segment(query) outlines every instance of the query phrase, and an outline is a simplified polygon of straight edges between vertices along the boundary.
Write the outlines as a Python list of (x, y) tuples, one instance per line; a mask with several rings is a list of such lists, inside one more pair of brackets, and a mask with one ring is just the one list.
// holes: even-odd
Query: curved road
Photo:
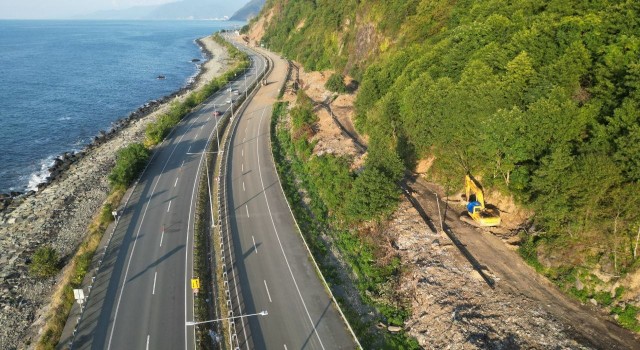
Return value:
[[(213, 116), (214, 109), (224, 111), (230, 108), (227, 88), (237, 89), (243, 94), (245, 83), (244, 75), (237, 79), (187, 116), (155, 151), (152, 159), (134, 189), (128, 204), (122, 212), (94, 283), (73, 343), (72, 349), (194, 349), (194, 328), (185, 324), (193, 319), (193, 297), (191, 290), (194, 211), (198, 170), (202, 163), (202, 154), (210, 138), (215, 135), (217, 118)], [(256, 71), (261, 72), (265, 67), (264, 59), (252, 53), (252, 67), (248, 71), (247, 86), (256, 78)]]
[[(197, 179), (208, 140), (215, 138), (217, 118), (212, 115), (214, 110), (229, 110), (227, 88), (237, 89), (244, 94), (245, 77), (241, 76), (185, 118), (156, 150), (147, 168), (142, 175), (120, 217), (96, 277), (72, 345), (72, 349), (195, 349), (194, 328), (185, 324), (193, 319), (193, 297), (191, 289), (194, 214)], [(237, 286), (234, 309), (236, 315), (249, 314), (267, 310), (268, 316), (244, 318), (238, 323), (238, 343), (242, 349), (353, 349), (357, 346), (320, 281), (305, 248), (279, 184), (269, 149), (269, 125), (272, 104), (286, 75), (286, 62), (272, 55), (275, 65), (267, 86), (261, 88), (242, 114), (232, 137), (227, 176), (229, 208), (234, 208), (230, 219)], [(251, 56), (252, 64), (245, 81), (248, 86), (265, 67), (264, 58), (253, 51), (242, 48)]]
[(237, 327), (238, 342), (233, 345), (243, 349), (353, 349), (357, 346), (324, 287), (311, 261), (281, 188), (270, 150), (270, 123), (273, 104), (286, 77), (287, 61), (266, 51), (274, 65), (268, 80), (269, 84), (261, 88), (240, 116), (231, 138), (226, 175), (227, 206), (230, 213), (229, 221), (232, 234), (234, 273), (227, 274), (236, 278), (230, 284), (239, 290), (239, 295), (230, 299), (240, 301), (240, 305), (234, 304), (234, 314), (252, 314), (267, 310), (268, 316), (242, 318)]

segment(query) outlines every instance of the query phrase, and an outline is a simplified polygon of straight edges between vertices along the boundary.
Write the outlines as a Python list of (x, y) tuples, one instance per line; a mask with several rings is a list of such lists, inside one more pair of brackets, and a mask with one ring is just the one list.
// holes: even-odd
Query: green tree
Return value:
[(330, 91), (338, 93), (346, 93), (347, 91), (346, 85), (344, 83), (344, 78), (343, 74), (335, 73), (330, 76), (330, 77), (325, 84), (325, 88), (326, 88)]
[(356, 221), (365, 221), (380, 218), (391, 213), (395, 208), (399, 199), (399, 189), (397, 185), (387, 177), (378, 169), (371, 167), (364, 170), (355, 180), (346, 203), (346, 213), (349, 220)]

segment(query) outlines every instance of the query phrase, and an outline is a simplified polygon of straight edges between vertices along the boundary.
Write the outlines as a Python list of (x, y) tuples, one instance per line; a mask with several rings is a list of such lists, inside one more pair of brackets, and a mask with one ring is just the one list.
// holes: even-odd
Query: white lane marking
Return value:
[(241, 172), (244, 172), (244, 164), (241, 164)]
[[(259, 147), (260, 143), (256, 141), (257, 156), (259, 175), (267, 207), (274, 231), (282, 253), (291, 276), (295, 287), (297, 291), (301, 302), (305, 310), (309, 320), (312, 328), (320, 344), (322, 349), (325, 349), (319, 334), (314, 323), (312, 318), (309, 312), (300, 290), (285, 252), (280, 238), (278, 232), (273, 216), (271, 212), (268, 198), (264, 184), (263, 178), (261, 172)], [(258, 132), (261, 128), (261, 125), (264, 115), (266, 108), (262, 112), (258, 128)]]
[[(156, 180), (156, 183), (151, 190), (151, 194), (142, 215), (141, 219), (131, 251), (125, 272), (124, 281), (116, 304), (116, 308), (113, 319), (107, 349), (110, 350), (117, 319), (119, 308), (124, 290), (124, 285), (126, 282), (132, 259), (138, 240), (146, 214), (158, 184), (165, 170), (184, 135), (183, 135), (176, 144), (160, 172), (160, 174)], [(186, 323), (186, 316), (185, 319), (185, 349), (186, 347), (186, 336), (187, 332)], [(185, 294), (186, 292), (186, 284), (185, 286)], [(186, 308), (185, 313), (186, 315)]]
[(162, 231), (161, 235), (160, 246), (161, 247), (162, 247), (163, 239), (165, 230), (164, 229), (164, 225)]
[(258, 253), (257, 248), (257, 247), (254, 236), (252, 236), (253, 243), (255, 252), (256, 252), (256, 254)]
[(242, 142), (244, 143), (246, 139), (246, 137), (244, 137)]
[(249, 215), (248, 205), (245, 205), (247, 216), (247, 217), (251, 217)]
[(176, 180), (174, 184), (174, 188), (175, 186), (176, 188), (179, 178), (176, 178)]
[(156, 294), (155, 293), (156, 282), (157, 276), (157, 270), (154, 275), (154, 280), (153, 284), (152, 295)]
[(149, 345), (150, 335), (147, 336), (146, 348), (147, 350), (149, 349)]
[(243, 148), (241, 153), (242, 157), (244, 157), (244, 150)]
[(185, 160), (183, 160), (181, 166), (182, 168), (184, 166)]
[(243, 186), (243, 191), (246, 191), (245, 187), (245, 183), (244, 180), (242, 184)]
[(286, 344), (284, 344), (284, 349), (287, 350), (288, 350)]
[(170, 212), (171, 205), (172, 201), (170, 201), (168, 207), (167, 212)]
[[(187, 153), (190, 153), (191, 147), (190, 145), (187, 151)], [(196, 137), (197, 139), (197, 136)]]
[(266, 281), (267, 280), (263, 280), (264, 282), (264, 283), (268, 297), (270, 302), (272, 302), (272, 301), (269, 291)]

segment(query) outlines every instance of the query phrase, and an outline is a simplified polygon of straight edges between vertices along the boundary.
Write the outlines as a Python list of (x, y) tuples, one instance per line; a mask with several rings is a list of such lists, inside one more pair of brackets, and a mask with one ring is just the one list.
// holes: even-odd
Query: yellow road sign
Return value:
[(191, 279), (191, 283), (192, 289), (199, 289), (200, 287), (200, 282), (199, 278), (193, 278), (195, 279)]

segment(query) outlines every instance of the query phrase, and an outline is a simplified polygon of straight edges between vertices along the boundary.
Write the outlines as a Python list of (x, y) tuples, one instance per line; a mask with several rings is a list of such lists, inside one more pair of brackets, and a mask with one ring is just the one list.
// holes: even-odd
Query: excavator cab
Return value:
[(466, 207), (468, 216), (463, 214), (460, 218), (461, 220), (475, 226), (486, 227), (499, 226), (501, 222), (498, 209), (492, 208), (487, 208), (485, 205), (483, 192), (481, 187), (468, 173), (465, 177), (465, 191), (467, 203)]

